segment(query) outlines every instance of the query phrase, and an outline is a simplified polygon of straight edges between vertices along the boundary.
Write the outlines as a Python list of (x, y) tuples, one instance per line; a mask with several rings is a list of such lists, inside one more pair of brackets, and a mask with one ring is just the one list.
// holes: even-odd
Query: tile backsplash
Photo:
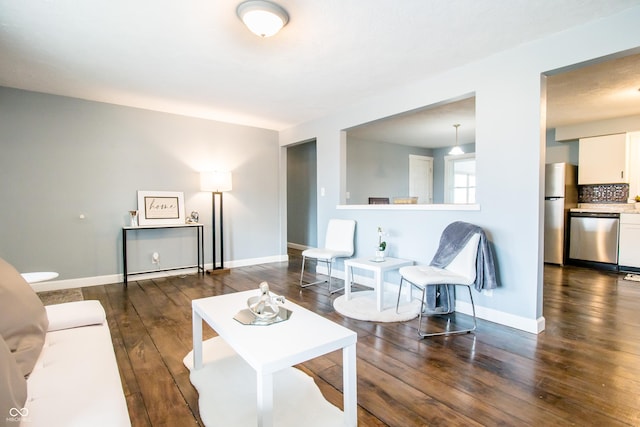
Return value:
[(626, 203), (629, 196), (629, 184), (601, 184), (599, 185), (584, 185), (578, 186), (578, 203)]

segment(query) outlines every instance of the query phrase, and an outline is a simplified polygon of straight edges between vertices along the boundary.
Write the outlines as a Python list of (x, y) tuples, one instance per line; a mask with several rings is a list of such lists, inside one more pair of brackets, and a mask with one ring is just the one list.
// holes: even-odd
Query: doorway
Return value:
[(317, 247), (317, 163), (316, 140), (305, 142), (287, 147), (287, 247), (303, 250), (309, 247)]
[(409, 195), (412, 197), (418, 197), (418, 204), (433, 204), (433, 157), (416, 155), (409, 155)]

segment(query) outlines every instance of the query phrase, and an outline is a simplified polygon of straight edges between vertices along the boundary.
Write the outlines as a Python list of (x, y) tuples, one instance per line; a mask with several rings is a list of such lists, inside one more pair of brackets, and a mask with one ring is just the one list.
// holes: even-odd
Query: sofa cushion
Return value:
[(27, 384), (25, 379), (5, 341), (0, 336), (0, 425), (4, 425), (3, 422), (9, 418), (18, 417), (22, 414), (15, 411), (22, 411), (24, 407), (27, 396)]
[(45, 306), (49, 323), (48, 332), (105, 323), (106, 317), (104, 309), (98, 300), (85, 300), (49, 305)]
[(30, 422), (22, 427), (34, 427), (38, 426), (55, 427), (85, 426), (96, 427), (131, 427), (130, 421), (108, 323), (104, 323), (95, 325), (60, 330), (47, 333), (43, 350), (27, 382), (28, 388), (27, 408)]
[(13, 353), (16, 363), (25, 377), (30, 374), (41, 351), (48, 326), (48, 321), (43, 304), (35, 292), (14, 267), (0, 257), (0, 332), (9, 349)]

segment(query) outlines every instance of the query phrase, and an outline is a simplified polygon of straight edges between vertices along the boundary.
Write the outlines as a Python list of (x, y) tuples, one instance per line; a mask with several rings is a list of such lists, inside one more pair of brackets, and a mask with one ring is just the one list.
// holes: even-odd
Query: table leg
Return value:
[(343, 400), (344, 408), (345, 426), (350, 427), (357, 427), (357, 380), (356, 357), (356, 343), (343, 348)]
[(345, 301), (349, 301), (351, 297), (351, 286), (353, 275), (353, 268), (350, 266), (345, 266)]
[(202, 319), (200, 315), (194, 310), (192, 310), (192, 323), (193, 359), (193, 366), (195, 370), (202, 368), (202, 360), (203, 356), (202, 351)]
[(273, 378), (272, 374), (265, 374), (257, 373), (257, 405), (258, 427), (273, 427)]
[(379, 312), (383, 311), (383, 299), (384, 295), (383, 282), (383, 278), (384, 276), (380, 270), (376, 270), (374, 273), (374, 277), (376, 288), (377, 309)]
[(123, 283), (126, 288), (128, 285), (128, 279), (127, 258), (127, 230), (123, 228), (122, 232), (122, 236), (123, 264)]

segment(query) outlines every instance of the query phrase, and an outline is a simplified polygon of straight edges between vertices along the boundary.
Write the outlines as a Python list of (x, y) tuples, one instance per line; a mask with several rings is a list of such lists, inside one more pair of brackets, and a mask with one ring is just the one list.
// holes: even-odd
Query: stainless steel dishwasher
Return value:
[(575, 260), (612, 264), (618, 265), (618, 260), (619, 221), (620, 217), (619, 213), (570, 212), (570, 239), (569, 258)]

